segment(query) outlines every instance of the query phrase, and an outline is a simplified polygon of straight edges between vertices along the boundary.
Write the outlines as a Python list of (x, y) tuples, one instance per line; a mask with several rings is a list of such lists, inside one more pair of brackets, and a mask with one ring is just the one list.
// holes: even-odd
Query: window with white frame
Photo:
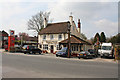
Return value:
[(51, 40), (55, 39), (54, 38), (53, 34), (51, 34), (50, 37)]
[(76, 46), (76, 51), (78, 51), (78, 46)]
[(62, 35), (60, 33), (58, 36), (58, 40), (61, 40), (62, 39)]
[(72, 46), (72, 51), (74, 51), (73, 47), (75, 46)]
[(44, 44), (46, 45), (43, 45), (43, 50), (48, 50), (48, 45)]
[(76, 46), (73, 46), (73, 51), (76, 51)]
[(78, 46), (72, 46), (72, 51), (78, 51)]
[(43, 40), (46, 40), (46, 35), (43, 35)]
[(58, 44), (57, 46), (57, 50), (60, 50), (60, 46)]
[(42, 48), (42, 45), (40, 43), (39, 47)]

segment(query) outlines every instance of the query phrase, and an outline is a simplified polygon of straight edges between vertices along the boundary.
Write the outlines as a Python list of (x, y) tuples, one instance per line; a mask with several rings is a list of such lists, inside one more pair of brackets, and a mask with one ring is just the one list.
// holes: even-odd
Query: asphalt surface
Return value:
[(2, 52), (2, 77), (5, 78), (117, 78), (118, 76), (118, 64), (116, 62), (98, 61), (90, 61), (85, 60), (85, 61), (80, 59), (74, 60), (75, 59), (58, 58), (54, 56), (53, 57), (49, 57), (44, 55), (25, 55), (22, 53), (17, 54), (15, 53), (8, 53)]

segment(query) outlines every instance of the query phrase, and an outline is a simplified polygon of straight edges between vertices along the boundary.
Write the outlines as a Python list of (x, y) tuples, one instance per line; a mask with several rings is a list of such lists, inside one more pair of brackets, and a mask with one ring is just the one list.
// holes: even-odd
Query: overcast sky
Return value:
[(106, 2), (103, 2), (103, 0), (91, 0), (93, 1), (89, 2), (87, 0), (84, 2), (81, 1), (83, 0), (70, 0), (69, 2), (64, 0), (55, 0), (51, 2), (45, 1), (38, 1), (38, 0), (35, 2), (32, 0), (27, 1), (19, 0), (10, 0), (12, 1), (5, 0), (1, 0), (0, 3), (0, 26), (1, 30), (5, 30), (5, 31), (9, 32), (10, 29), (15, 30), (15, 34), (17, 34), (20, 32), (25, 32), (29, 34), (31, 36), (35, 36), (36, 34), (35, 32), (27, 30), (27, 22), (31, 17), (32, 16), (36, 14), (40, 11), (50, 11), (51, 13), (50, 18), (53, 18), (53, 22), (62, 22), (67, 21), (69, 20), (70, 12), (72, 12), (72, 15), (77, 27), (77, 22), (79, 18), (81, 21), (81, 28), (82, 26), (81, 32), (85, 34), (88, 38), (94, 37), (94, 36), (98, 31), (98, 33), (105, 32), (106, 36), (108, 37), (116, 35), (118, 32), (118, 0), (104, 0)]

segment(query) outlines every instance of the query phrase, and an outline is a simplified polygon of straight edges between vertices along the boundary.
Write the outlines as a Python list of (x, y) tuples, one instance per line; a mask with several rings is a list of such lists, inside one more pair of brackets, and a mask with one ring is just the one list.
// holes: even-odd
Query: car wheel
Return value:
[(31, 51), (28, 53), (32, 54), (34, 52)]
[(82, 57), (85, 59), (89, 58), (86, 56), (87, 57)]
[(93, 58), (97, 57), (95, 56), (95, 55), (91, 57)]
[(58, 55), (55, 56), (58, 57)]
[(41, 52), (38, 53), (41, 54)]
[(96, 58), (99, 56), (95, 55)]
[(23, 53), (26, 54), (26, 52)]
[(34, 51), (33, 54), (36, 54)]
[(80, 57), (77, 58), (80, 59)]

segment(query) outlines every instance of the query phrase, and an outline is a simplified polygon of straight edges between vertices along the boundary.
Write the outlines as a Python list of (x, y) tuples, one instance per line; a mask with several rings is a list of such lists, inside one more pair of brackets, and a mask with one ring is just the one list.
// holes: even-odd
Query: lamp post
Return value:
[(71, 55), (70, 48), (71, 50), (70, 45), (70, 30), (71, 26), (69, 21), (68, 23), (68, 53), (67, 57), (70, 58), (70, 53)]
[(22, 46), (22, 34), (20, 35), (21, 39), (21, 48)]

